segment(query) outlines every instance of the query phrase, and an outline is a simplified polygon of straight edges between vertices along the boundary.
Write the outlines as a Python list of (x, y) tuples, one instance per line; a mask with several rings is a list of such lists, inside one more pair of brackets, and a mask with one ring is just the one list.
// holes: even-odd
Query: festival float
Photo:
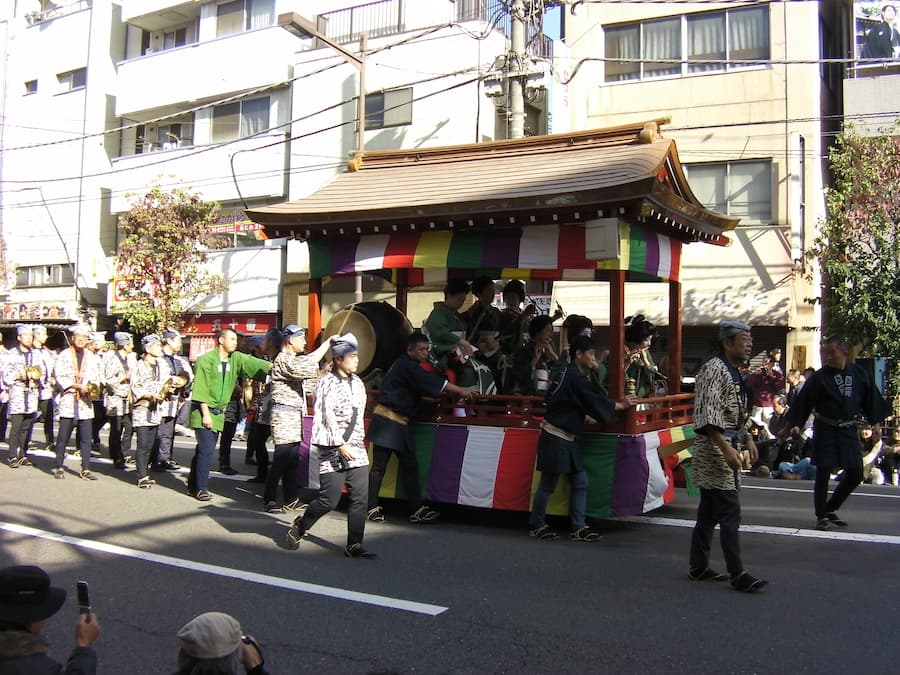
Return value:
[[(442, 285), (450, 277), (536, 280), (605, 281), (609, 290), (608, 390), (612, 399), (624, 396), (625, 282), (666, 282), (669, 290), (665, 394), (647, 398), (606, 425), (588, 425), (583, 441), (589, 478), (588, 515), (597, 518), (637, 515), (657, 508), (674, 499), (675, 468), (692, 443), (693, 394), (681, 392), (681, 250), (687, 244), (726, 246), (738, 220), (707, 210), (690, 190), (673, 140), (661, 137), (663, 119), (606, 129), (477, 144), (356, 154), (343, 174), (307, 198), (247, 211), (247, 216), (275, 237), (293, 236), (308, 242), (310, 265), (308, 330), (311, 337), (322, 335), (322, 279), (365, 272), (388, 274), (396, 288), (395, 309), (372, 302), (348, 307), (330, 319), (330, 331), (347, 325), (361, 338), (360, 369), (385, 368), (402, 352), (403, 339), (411, 328), (405, 318), (408, 290), (425, 284)], [(539, 478), (534, 469), (543, 399), (508, 395), (484, 396), (467, 405), (462, 417), (457, 402), (447, 399), (425, 403), (414, 426), (423, 492), (431, 502), (527, 512)], [(380, 496), (403, 498), (394, 456)], [(568, 511), (568, 483), (562, 480), (548, 512), (562, 514)]]

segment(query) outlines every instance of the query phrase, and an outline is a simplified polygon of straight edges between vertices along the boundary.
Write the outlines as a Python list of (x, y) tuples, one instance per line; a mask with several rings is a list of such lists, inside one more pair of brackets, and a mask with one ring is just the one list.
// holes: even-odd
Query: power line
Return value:
[[(343, 61), (281, 81), (238, 93), (227, 97), (161, 116), (112, 128), (99, 132), (63, 139), (7, 148), (0, 148), (0, 153), (44, 147), (82, 140), (86, 138), (100, 137), (150, 124), (156, 123), (244, 99), (262, 93), (283, 87), (300, 80), (320, 74), (344, 65)], [(367, 51), (366, 58), (402, 45), (420, 41), (429, 41), (427, 36), (447, 28), (456, 28), (471, 38), (478, 40), (486, 39), (497, 23), (492, 20), (482, 34), (473, 33), (456, 22), (447, 23), (425, 29), (415, 34), (385, 45)], [(319, 58), (306, 61), (303, 65), (308, 65), (315, 62), (335, 59), (337, 55), (326, 55)], [(436, 36), (430, 40), (447, 39), (454, 36)], [(70, 133), (63, 130), (47, 130), (59, 133)]]
[[(258, 150), (279, 145), (336, 129), (351, 124), (356, 124), (357, 120), (354, 118), (349, 120), (332, 125), (328, 127), (318, 129), (282, 139), (266, 145), (253, 149)], [(411, 99), (411, 102), (420, 101), (471, 84), (480, 80), (480, 77), (474, 77), (438, 90), (420, 95)], [(317, 111), (308, 115), (278, 126), (285, 126), (297, 121), (302, 121), (338, 106), (347, 104), (351, 102), (343, 102), (329, 107), (323, 110)], [(448, 77), (455, 76), (478, 69), (476, 67), (459, 71), (442, 76), (427, 78), (425, 82)], [(66, 198), (60, 198), (51, 202), (56, 205), (78, 201), (87, 201), (73, 196), (70, 200)], [(205, 152), (214, 149), (218, 149), (221, 145), (209, 146), (193, 152), (185, 157), (191, 157), (195, 156), (201, 152)], [(74, 180), (78, 178), (77, 176), (64, 178), (44, 179), (40, 182), (44, 183), (49, 182), (57, 182), (67, 180)], [(22, 203), (6, 207), (8, 208), (24, 208), (28, 206), (33, 206), (34, 204)], [(114, 190), (113, 194), (123, 194), (131, 191), (136, 188)], [(117, 173), (117, 171), (112, 171), (99, 174), (84, 176), (87, 177), (95, 177)], [(269, 175), (280, 175), (284, 173), (283, 170), (272, 170)], [(304, 168), (296, 170), (292, 170), (287, 174), (292, 175), (295, 173), (305, 172)], [(6, 181), (10, 183), (17, 182), (39, 182), (37, 181)], [(403, 88), (409, 85), (398, 85), (392, 88)], [(143, 164), (140, 168), (148, 166), (155, 166), (156, 164)], [(248, 137), (228, 142), (233, 143), (248, 138)], [(241, 174), (242, 175), (251, 176), (255, 173)], [(174, 185), (181, 185), (185, 184), (183, 181)], [(259, 132), (254, 135), (261, 135), (265, 132)], [(231, 178), (231, 176), (224, 176), (221, 178)], [(177, 158), (171, 158), (165, 161), (170, 161)], [(344, 162), (336, 163), (338, 166)], [(391, 109), (398, 106), (403, 104), (396, 106), (391, 106)], [(225, 184), (226, 180), (219, 184)], [(95, 199), (100, 199), (104, 197), (98, 197)], [(7, 190), (8, 193), (14, 190)]]
[[(353, 102), (352, 100), (337, 103), (309, 114), (276, 125), (249, 135), (216, 144), (211, 144), (192, 151), (188, 154), (165, 158), (144, 164), (133, 169), (152, 167), (192, 157), (253, 138), (291, 125)], [(25, 180), (4, 180), (2, 184), (20, 184), (61, 182), (86, 178), (96, 178), (123, 172), (130, 169), (113, 169), (80, 176), (56, 177), (48, 177)], [(481, 65), (468, 68), (438, 76), (429, 77), (409, 83), (384, 88), (379, 91), (386, 91), (413, 86), (448, 77), (453, 77), (481, 70)], [(357, 123), (355, 119), (312, 133), (321, 133), (351, 123)], [(425, 97), (444, 91), (440, 90)], [(476, 78), (465, 83), (481, 79)], [(257, 149), (272, 146), (268, 145)]]

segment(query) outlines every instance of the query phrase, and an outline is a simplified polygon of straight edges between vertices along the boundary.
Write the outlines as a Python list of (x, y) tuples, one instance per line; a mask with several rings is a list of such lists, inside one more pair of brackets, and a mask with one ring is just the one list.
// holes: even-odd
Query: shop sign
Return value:
[(30, 321), (53, 320), (72, 320), (76, 318), (76, 313), (70, 303), (48, 302), (37, 302), (23, 303), (5, 302), (2, 309), (2, 317), (4, 321)]

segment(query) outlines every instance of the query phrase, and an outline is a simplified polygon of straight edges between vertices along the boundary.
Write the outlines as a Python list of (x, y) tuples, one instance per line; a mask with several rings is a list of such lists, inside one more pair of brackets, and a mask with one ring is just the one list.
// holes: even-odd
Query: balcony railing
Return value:
[(90, 8), (92, 4), (92, 0), (71, 0), (67, 1), (62, 0), (57, 4), (49, 7), (41, 11), (33, 11), (25, 14), (26, 21), (31, 25), (35, 25), (41, 23)]
[[(459, 0), (453, 4), (453, 13), (441, 17), (433, 12), (423, 12), (418, 5), (414, 8), (411, 0), (381, 0), (366, 4), (320, 14), (317, 26), (320, 32), (338, 43), (348, 43), (358, 41), (360, 34), (366, 32), (370, 38), (387, 36), (441, 25), (445, 22), (482, 21), (487, 22), (508, 37), (510, 33), (510, 18), (504, 0)], [(536, 36), (530, 25), (527, 39), (530, 43), (528, 51), (531, 55), (547, 58), (552, 58), (552, 41), (543, 35)]]

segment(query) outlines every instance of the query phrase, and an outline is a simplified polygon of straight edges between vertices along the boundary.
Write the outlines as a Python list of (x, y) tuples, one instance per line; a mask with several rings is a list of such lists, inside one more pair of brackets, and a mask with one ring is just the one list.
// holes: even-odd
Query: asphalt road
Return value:
[[(840, 512), (851, 524), (846, 532), (814, 532), (809, 483), (748, 479), (743, 490), (745, 563), (750, 571), (771, 581), (758, 595), (742, 595), (719, 583), (686, 581), (687, 553), (696, 500), (680, 491), (675, 503), (643, 518), (597, 523), (606, 535), (599, 543), (541, 542), (525, 536), (525, 515), (449, 507), (434, 526), (407, 524), (401, 503), (388, 504), (388, 522), (367, 527), (366, 545), (380, 555), (376, 561), (350, 560), (341, 556), (347, 523), (343, 512), (327, 515), (295, 552), (281, 545), (292, 516), (261, 512), (260, 485), (212, 474), (213, 501), (203, 504), (185, 496), (184, 474), (168, 474), (150, 491), (136, 489), (132, 472), (114, 471), (108, 463), (94, 462), (101, 480), (88, 484), (71, 473), (66, 481), (55, 481), (49, 473), (52, 460), (38, 456), (35, 468), (0, 468), (0, 565), (37, 563), (47, 568), (56, 583), (72, 590), (77, 579), (90, 581), (92, 602), (104, 629), (97, 646), (103, 674), (171, 673), (175, 668), (176, 631), (196, 614), (212, 610), (231, 612), (261, 644), (271, 673), (894, 673), (898, 671), (897, 627), (900, 623), (900, 488), (862, 486)], [(56, 657), (66, 658), (77, 610), (72, 591), (70, 601), (46, 628)], [(177, 459), (186, 464), (192, 442), (178, 440)], [(235, 446), (234, 467), (242, 468), (243, 446)], [(716, 540), (713, 563), (724, 568)]]

